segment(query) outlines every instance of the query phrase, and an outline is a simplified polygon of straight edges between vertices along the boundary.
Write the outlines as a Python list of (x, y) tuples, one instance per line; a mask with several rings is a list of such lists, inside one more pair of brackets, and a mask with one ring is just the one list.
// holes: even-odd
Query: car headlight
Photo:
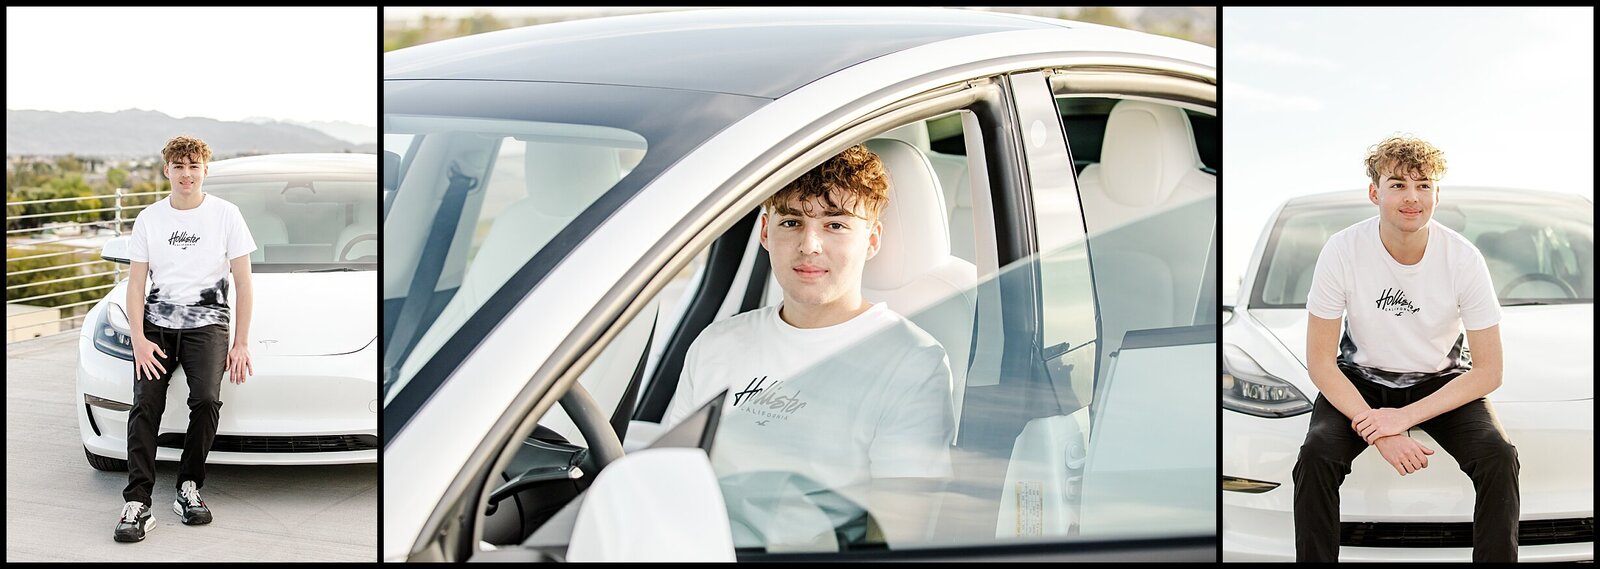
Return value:
[[(98, 351), (126, 361), (134, 361), (130, 328), (127, 317), (121, 306), (110, 302), (104, 311), (103, 309), (92, 328), (93, 344)], [(113, 314), (121, 317), (116, 319)]]
[(1268, 373), (1253, 359), (1241, 349), (1231, 344), (1224, 344), (1221, 381), (1223, 408), (1261, 417), (1272, 418), (1288, 417), (1308, 412), (1312, 409), (1311, 401), (1289, 382)]

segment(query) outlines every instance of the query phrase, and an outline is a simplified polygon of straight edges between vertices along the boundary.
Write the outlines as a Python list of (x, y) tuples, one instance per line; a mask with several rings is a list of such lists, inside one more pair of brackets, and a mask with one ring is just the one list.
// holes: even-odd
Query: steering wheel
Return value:
[(593, 480), (595, 475), (612, 462), (622, 457), (624, 452), (621, 442), (605, 413), (581, 384), (574, 382), (560, 401), (563, 409), (571, 419), (589, 447), (573, 455), (572, 461), (581, 460), (581, 469), (579, 463), (570, 463), (566, 465), (548, 464), (530, 469), (499, 485), (492, 491), (485, 515), (491, 515), (497, 512), (499, 503), (512, 496), (542, 483), (580, 476)]
[(624, 454), (622, 443), (611, 425), (609, 416), (580, 383), (574, 381), (560, 401), (562, 407), (588, 444), (588, 457), (585, 461), (584, 467), (593, 468), (588, 473), (591, 477), (615, 460), (620, 459)]
[(339, 255), (339, 261), (349, 261), (347, 257), (354, 245), (366, 241), (376, 241), (379, 237), (374, 233), (368, 233), (359, 235), (347, 243)]
[(1499, 296), (1503, 298), (1509, 296), (1509, 291), (1513, 290), (1517, 287), (1527, 282), (1539, 281), (1552, 283), (1558, 286), (1568, 298), (1577, 298), (1576, 292), (1568, 283), (1548, 274), (1540, 273), (1528, 273), (1520, 276), (1514, 279), (1500, 289)]

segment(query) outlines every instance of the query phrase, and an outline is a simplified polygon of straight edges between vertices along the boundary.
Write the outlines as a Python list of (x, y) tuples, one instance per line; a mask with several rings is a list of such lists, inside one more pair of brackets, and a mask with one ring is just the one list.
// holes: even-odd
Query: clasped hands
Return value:
[(1383, 458), (1393, 466), (1400, 475), (1404, 476), (1427, 467), (1427, 455), (1433, 455), (1435, 451), (1426, 447), (1409, 437), (1399, 436), (1415, 424), (1402, 409), (1386, 408), (1365, 410), (1352, 419), (1351, 426), (1364, 440), (1377, 447)]

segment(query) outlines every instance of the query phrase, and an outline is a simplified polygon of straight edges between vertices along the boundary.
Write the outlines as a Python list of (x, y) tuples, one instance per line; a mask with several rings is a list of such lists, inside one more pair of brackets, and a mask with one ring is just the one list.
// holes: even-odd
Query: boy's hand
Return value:
[(1351, 426), (1369, 445), (1384, 437), (1401, 434), (1414, 425), (1404, 410), (1393, 408), (1378, 408), (1365, 411), (1355, 416), (1352, 420)]
[(243, 384), (248, 376), (254, 373), (247, 345), (236, 345), (229, 350), (227, 368), (229, 373), (230, 381), (236, 384)]
[(167, 371), (156, 356), (162, 358), (168, 357), (156, 344), (142, 337), (135, 336), (131, 338), (136, 368), (136, 379), (156, 380)]
[(1378, 439), (1375, 444), (1383, 458), (1393, 466), (1402, 477), (1427, 467), (1428, 461), (1427, 456), (1436, 452), (1424, 446), (1409, 437), (1392, 435)]

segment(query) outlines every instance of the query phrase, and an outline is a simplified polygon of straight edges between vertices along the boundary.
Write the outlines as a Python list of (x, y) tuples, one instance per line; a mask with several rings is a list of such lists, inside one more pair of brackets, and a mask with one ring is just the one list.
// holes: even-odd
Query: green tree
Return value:
[[(20, 248), (7, 247), (6, 299), (8, 303), (15, 300), (112, 284), (116, 281), (111, 274), (83, 278), (71, 278), (111, 271), (114, 266), (111, 262), (100, 260), (97, 251), (49, 244)], [(98, 299), (108, 293), (109, 289), (97, 289), (41, 299), (25, 301), (29, 305), (55, 307)], [(55, 267), (96, 260), (101, 261), (89, 265), (31, 272), (25, 271)], [(15, 257), (26, 257), (68, 251), (73, 253), (37, 259), (10, 260)], [(89, 305), (76, 307), (75, 313), (82, 313)], [(71, 279), (60, 282), (47, 282), (61, 279)], [(25, 285), (15, 289), (10, 287)]]

